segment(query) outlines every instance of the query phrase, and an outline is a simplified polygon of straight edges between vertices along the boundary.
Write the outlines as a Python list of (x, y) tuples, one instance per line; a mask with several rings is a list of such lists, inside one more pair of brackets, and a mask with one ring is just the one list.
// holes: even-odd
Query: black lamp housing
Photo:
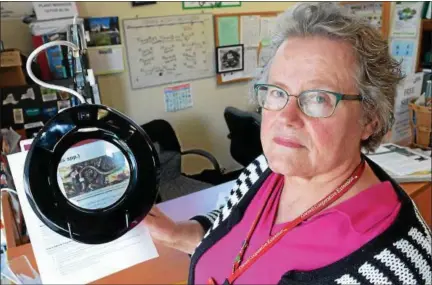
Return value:
[[(133, 228), (148, 214), (156, 199), (159, 185), (160, 171), (158, 156), (153, 144), (142, 128), (127, 117), (119, 112), (103, 105), (83, 104), (71, 108), (65, 109), (47, 122), (34, 140), (26, 158), (24, 172), (24, 187), (29, 203), (38, 217), (51, 229), (61, 235), (76, 241), (89, 244), (99, 244), (112, 241), (120, 237)], [(60, 189), (57, 177), (57, 169), (63, 155), (69, 148), (78, 143), (89, 139), (94, 139), (106, 141), (117, 147), (124, 155), (129, 165), (130, 175), (129, 183), (123, 195), (113, 204), (104, 208), (92, 210), (79, 207), (67, 199)]]

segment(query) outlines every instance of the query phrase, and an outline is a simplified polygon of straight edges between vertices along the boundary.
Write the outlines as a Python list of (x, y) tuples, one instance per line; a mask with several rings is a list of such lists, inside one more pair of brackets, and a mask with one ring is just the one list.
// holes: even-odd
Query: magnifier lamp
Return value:
[(66, 41), (54, 41), (40, 46), (31, 53), (26, 64), (27, 72), (34, 82), (44, 87), (66, 92), (78, 98), (81, 104), (62, 110), (47, 122), (34, 139), (26, 158), (24, 172), (24, 189), (30, 205), (40, 220), (52, 230), (63, 236), (82, 243), (97, 244), (109, 242), (120, 237), (137, 225), (149, 212), (156, 199), (159, 183), (159, 160), (153, 144), (142, 128), (122, 113), (106, 106), (86, 103), (84, 96), (76, 91), (65, 87), (45, 83), (36, 78), (31, 70), (31, 62), (42, 51), (53, 46), (67, 46), (75, 59), (79, 59), (81, 50), (76, 44)]

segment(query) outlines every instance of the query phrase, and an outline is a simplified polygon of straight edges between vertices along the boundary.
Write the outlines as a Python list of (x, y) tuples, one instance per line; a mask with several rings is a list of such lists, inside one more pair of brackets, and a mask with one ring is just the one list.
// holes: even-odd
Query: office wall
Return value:
[[(234, 170), (239, 165), (230, 157), (228, 131), (223, 116), (225, 106), (233, 106), (243, 109), (250, 109), (254, 108), (248, 103), (247, 83), (236, 83), (218, 86), (215, 78), (210, 78), (190, 81), (192, 90), (194, 108), (172, 113), (165, 112), (163, 90), (166, 85), (136, 90), (132, 90), (130, 85), (127, 68), (122, 74), (102, 76), (98, 77), (102, 102), (125, 113), (138, 123), (142, 124), (156, 118), (164, 118), (172, 124), (184, 149), (197, 148), (204, 149), (214, 154), (223, 167)], [(182, 10), (182, 2), (157, 2), (157, 4), (137, 7), (132, 7), (130, 2), (77, 2), (81, 17), (118, 16), (121, 20), (126, 18), (160, 16), (201, 13), (225, 13), (263, 11), (281, 11), (294, 4), (294, 2), (242, 2), (242, 7), (198, 10)], [(5, 42), (5, 46), (18, 48), (26, 53), (31, 52), (31, 41), (27, 26), (17, 21), (2, 21), (1, 30), (1, 39)], [(184, 164), (184, 170), (190, 173), (198, 172), (201, 168), (210, 166), (203, 158), (189, 157)], [(127, 62), (126, 53), (124, 55), (125, 64)]]

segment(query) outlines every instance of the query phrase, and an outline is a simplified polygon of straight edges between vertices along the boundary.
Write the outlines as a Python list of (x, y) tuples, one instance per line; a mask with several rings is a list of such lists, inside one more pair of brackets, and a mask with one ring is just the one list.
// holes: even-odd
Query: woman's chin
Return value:
[(270, 168), (273, 172), (287, 176), (302, 176), (307, 169), (307, 157), (300, 157), (296, 156), (288, 155), (283, 156), (277, 153), (273, 153), (266, 156)]

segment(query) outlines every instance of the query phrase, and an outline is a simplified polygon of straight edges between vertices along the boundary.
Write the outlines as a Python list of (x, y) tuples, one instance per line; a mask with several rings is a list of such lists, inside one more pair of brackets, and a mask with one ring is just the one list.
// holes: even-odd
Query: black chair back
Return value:
[(231, 139), (230, 152), (233, 158), (239, 163), (244, 166), (248, 165), (257, 157), (263, 153), (260, 138), (260, 123), (261, 121), (259, 113), (250, 112), (241, 110), (234, 107), (227, 107), (224, 112), (224, 115), (229, 131), (228, 137)]
[(164, 120), (160, 119), (156, 119), (142, 125), (141, 126), (151, 139), (153, 143), (158, 143), (161, 148), (165, 151), (172, 151), (176, 152), (181, 153), (181, 148), (178, 139), (174, 130), (170, 123)]

